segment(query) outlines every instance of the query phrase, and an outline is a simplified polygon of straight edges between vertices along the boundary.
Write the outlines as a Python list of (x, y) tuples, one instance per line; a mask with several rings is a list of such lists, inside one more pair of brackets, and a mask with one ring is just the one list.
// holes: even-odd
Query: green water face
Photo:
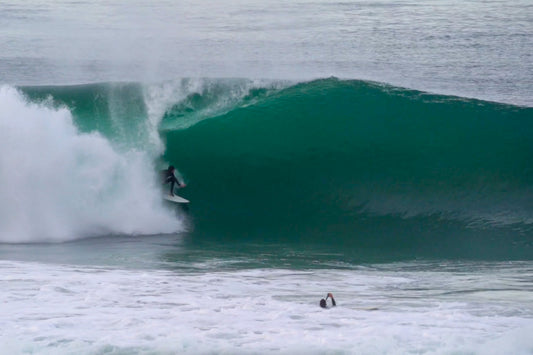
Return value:
[(520, 249), (531, 244), (530, 218), (533, 207), (530, 201), (533, 172), (529, 162), (532, 156), (533, 110), (485, 102), (432, 95), (362, 82), (328, 79), (294, 86), (267, 97), (253, 105), (238, 107), (224, 115), (208, 119), (187, 129), (165, 132), (166, 148), (165, 159), (176, 163), (190, 184), (183, 194), (192, 200), (191, 211), (197, 233), (226, 238), (268, 240), (292, 240), (328, 244), (333, 240), (342, 248), (377, 248), (389, 251), (398, 249), (426, 255), (445, 253), (462, 256), (514, 254), (523, 257), (530, 254)]

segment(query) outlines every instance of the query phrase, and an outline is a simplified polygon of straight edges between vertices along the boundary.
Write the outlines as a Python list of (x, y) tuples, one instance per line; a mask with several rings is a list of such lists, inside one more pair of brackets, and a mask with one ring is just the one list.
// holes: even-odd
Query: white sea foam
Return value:
[(150, 158), (145, 153), (133, 150), (119, 152), (99, 133), (81, 134), (74, 125), (71, 113), (67, 108), (54, 109), (45, 104), (29, 103), (20, 92), (10, 86), (2, 86), (0, 90), (0, 188), (0, 242), (61, 241), (102, 234), (148, 234), (179, 231), (182, 223), (163, 206), (158, 188), (154, 180), (154, 172)]
[[(80, 354), (109, 352), (142, 353), (280, 353), (440, 354), (463, 353), (476, 354), (497, 353), (530, 354), (533, 350), (533, 342), (528, 335), (533, 331), (533, 304), (528, 295), (531, 290), (523, 281), (532, 275), (529, 264), (509, 268), (496, 266), (487, 270), (464, 270), (460, 267), (455, 270), (429, 271), (422, 264), (410, 270), (398, 266), (350, 270), (317, 270), (299, 271), (279, 269), (267, 269), (187, 273), (158, 270), (122, 270), (98, 267), (83, 267), (4, 261), (0, 261), (0, 297), (6, 305), (0, 308), (0, 353), (73, 353)], [(339, 305), (326, 311), (318, 307), (318, 301), (329, 291), (333, 292)], [(517, 276), (517, 270), (522, 270), (522, 276)]]

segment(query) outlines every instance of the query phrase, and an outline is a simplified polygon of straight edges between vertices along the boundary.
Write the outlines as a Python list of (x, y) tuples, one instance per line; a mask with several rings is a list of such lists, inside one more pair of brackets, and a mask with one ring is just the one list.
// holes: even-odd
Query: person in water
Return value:
[(327, 299), (330, 298), (331, 298), (332, 306), (330, 307), (335, 307), (336, 305), (335, 299), (334, 298), (332, 294), (333, 293), (328, 293), (326, 298), (320, 300), (320, 307), (324, 308), (328, 308), (327, 303)]
[(174, 185), (177, 184), (177, 186), (181, 188), (186, 186), (185, 184), (180, 183), (178, 179), (176, 178), (174, 174), (175, 170), (174, 166), (170, 165), (167, 169), (162, 171), (163, 184), (166, 185), (166, 184), (170, 184), (170, 195), (174, 197)]

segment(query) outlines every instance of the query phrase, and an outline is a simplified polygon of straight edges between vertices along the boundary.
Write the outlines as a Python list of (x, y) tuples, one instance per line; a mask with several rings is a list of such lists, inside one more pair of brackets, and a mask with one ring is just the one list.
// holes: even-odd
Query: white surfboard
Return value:
[(169, 194), (164, 194), (163, 197), (165, 200), (176, 203), (185, 204), (190, 202), (190, 201), (184, 198), (177, 195), (172, 196)]

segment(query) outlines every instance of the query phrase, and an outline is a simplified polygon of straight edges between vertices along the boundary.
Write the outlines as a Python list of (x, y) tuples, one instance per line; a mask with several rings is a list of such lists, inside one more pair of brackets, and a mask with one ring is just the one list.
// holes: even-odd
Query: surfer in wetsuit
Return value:
[(333, 293), (328, 293), (326, 298), (325, 299), (321, 299), (319, 304), (321, 308), (328, 308), (327, 303), (327, 299), (330, 298), (331, 298), (332, 304), (331, 308), (336, 306), (336, 303), (334, 298), (332, 294)]
[(184, 184), (180, 183), (174, 174), (175, 169), (172, 165), (168, 167), (168, 169), (161, 171), (162, 175), (163, 183), (164, 185), (169, 184), (170, 184), (170, 195), (174, 197), (174, 185), (176, 184), (181, 188), (187, 186)]

